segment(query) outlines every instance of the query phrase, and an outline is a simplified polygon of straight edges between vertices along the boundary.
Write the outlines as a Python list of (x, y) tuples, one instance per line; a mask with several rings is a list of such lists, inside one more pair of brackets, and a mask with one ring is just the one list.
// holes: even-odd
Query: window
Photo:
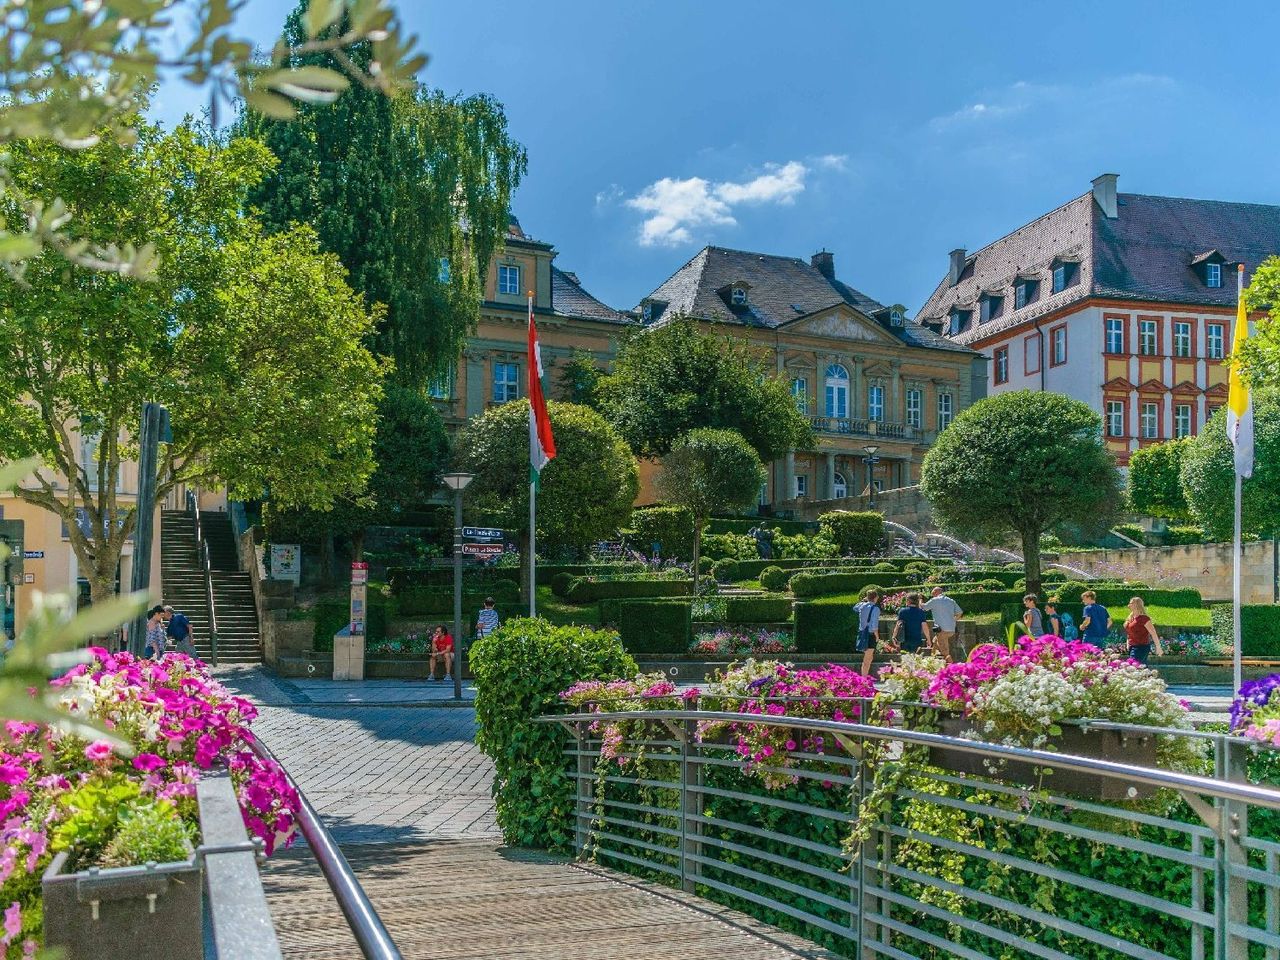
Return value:
[(768, 483), (767, 481), (761, 484), (758, 497), (758, 504), (762, 506), (767, 506), (769, 503), (768, 490)]
[(994, 377), (996, 385), (1008, 383), (1009, 378), (1009, 355), (1007, 347), (1001, 347), (994, 350)]
[(807, 496), (808, 488), (808, 476), (803, 474), (799, 474), (794, 477), (795, 483), (795, 497), (799, 498)]
[(1140, 353), (1147, 356), (1156, 355), (1159, 351), (1159, 321), (1152, 319), (1143, 319), (1139, 321), (1140, 343)]
[(1029, 375), (1039, 373), (1041, 366), (1041, 335), (1037, 333), (1024, 338), (1024, 374)]
[(736, 306), (745, 306), (748, 301), (748, 290), (744, 287), (734, 287), (731, 292), (731, 303)]
[(1105, 322), (1105, 351), (1110, 354), (1122, 354), (1126, 353), (1125, 340), (1125, 334), (1126, 322), (1124, 318), (1116, 317), (1108, 317)]
[(1192, 427), (1192, 407), (1188, 404), (1179, 404), (1175, 406), (1174, 427), (1174, 436), (1180, 439), (1190, 436)]
[(1205, 282), (1207, 287), (1214, 288), (1220, 288), (1222, 284), (1221, 263), (1205, 263)]
[(923, 395), (921, 389), (908, 389), (906, 396), (906, 415), (908, 425), (917, 429), (922, 427), (922, 417)]
[(845, 478), (842, 473), (838, 472), (834, 474), (832, 494), (833, 498), (845, 498), (848, 494), (848, 488)]
[(940, 393), (938, 396), (938, 430), (941, 431), (950, 426), (954, 416), (953, 399), (951, 393)]
[(1003, 303), (1003, 297), (999, 296), (984, 296), (980, 302), (980, 322), (985, 323), (1000, 315)]
[(1053, 328), (1050, 333), (1051, 339), (1051, 351), (1050, 362), (1051, 366), (1058, 366), (1067, 363), (1067, 328), (1065, 324)]
[(428, 396), (433, 399), (442, 400), (452, 399), (454, 382), (454, 371), (450, 369), (433, 378), (428, 385)]
[(827, 367), (825, 377), (825, 416), (842, 419), (848, 417), (848, 401), (849, 379), (847, 369), (839, 364), (832, 364)]
[(1221, 408), (1217, 407), (1219, 406), (1207, 405), (1205, 414), (1206, 422), (1213, 417), (1216, 412)]
[(807, 378), (794, 378), (792, 381), (792, 395), (796, 404), (797, 410), (803, 414), (807, 414), (809, 407), (807, 384)]
[(901, 327), (904, 322), (904, 317), (902, 312), (897, 309), (892, 309), (890, 313), (890, 325), (896, 327)]
[(494, 362), (493, 371), (493, 402), (498, 403), (505, 403), (519, 398), (519, 365), (514, 362)]
[(506, 295), (519, 295), (521, 291), (521, 267), (514, 265), (498, 265), (498, 293)]
[(1219, 323), (1208, 323), (1206, 327), (1206, 356), (1211, 359), (1224, 359), (1224, 325)]
[(1019, 309), (1027, 305), (1035, 300), (1038, 289), (1038, 281), (1034, 280), (1026, 279), (1015, 284), (1015, 309)]
[(879, 422), (884, 420), (884, 387), (879, 385), (873, 385), (868, 388), (868, 418), (873, 421)]
[(441, 257), (438, 266), (438, 282), (442, 284), (449, 284), (451, 279), (451, 267), (449, 258), (445, 257)]
[(1192, 326), (1190, 322), (1180, 321), (1175, 321), (1173, 325), (1173, 343), (1174, 355), (1178, 357), (1192, 357)]
[(1123, 437), (1125, 433), (1125, 402), (1118, 400), (1107, 400), (1106, 405), (1106, 415), (1107, 435), (1111, 437)]
[(641, 309), (642, 320), (646, 323), (650, 322), (653, 317), (653, 307), (651, 303), (644, 303)]
[(962, 332), (968, 326), (972, 312), (971, 310), (964, 310), (956, 308), (951, 310), (950, 317), (950, 334), (954, 336)]
[(1141, 427), (1142, 437), (1146, 439), (1154, 439), (1159, 437), (1159, 404), (1155, 402), (1143, 402), (1141, 410)]
[(1054, 293), (1060, 292), (1066, 288), (1068, 268), (1066, 264), (1060, 263), (1053, 268), (1052, 279), (1052, 289)]

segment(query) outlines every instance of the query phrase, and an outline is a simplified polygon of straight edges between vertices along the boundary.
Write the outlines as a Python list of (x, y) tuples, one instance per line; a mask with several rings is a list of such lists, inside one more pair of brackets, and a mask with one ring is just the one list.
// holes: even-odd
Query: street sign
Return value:
[(501, 543), (467, 543), (462, 545), (462, 554), (465, 556), (494, 557), (502, 555), (504, 548)]
[(45, 555), (44, 550), (28, 550), (23, 552), (24, 559), (44, 559)]
[(467, 538), (482, 540), (501, 540), (504, 536), (504, 531), (496, 528), (463, 527), (463, 536)]

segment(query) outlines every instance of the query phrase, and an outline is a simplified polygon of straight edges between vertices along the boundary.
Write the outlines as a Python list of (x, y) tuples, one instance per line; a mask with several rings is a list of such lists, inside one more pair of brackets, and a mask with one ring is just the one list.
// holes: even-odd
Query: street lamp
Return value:
[(874, 469), (880, 458), (876, 455), (879, 449), (879, 445), (867, 445), (863, 447), (865, 454), (863, 461), (867, 468), (868, 485), (869, 495), (869, 509), (874, 511), (875, 503)]
[(462, 472), (454, 472), (443, 475), (443, 482), (454, 492), (454, 528), (453, 551), (454, 583), (454, 630), (455, 654), (452, 672), (454, 684), (454, 699), (458, 701), (462, 700), (462, 684), (461, 680), (463, 649), (462, 618), (462, 552), (463, 530), (462, 492), (474, 478), (473, 474)]

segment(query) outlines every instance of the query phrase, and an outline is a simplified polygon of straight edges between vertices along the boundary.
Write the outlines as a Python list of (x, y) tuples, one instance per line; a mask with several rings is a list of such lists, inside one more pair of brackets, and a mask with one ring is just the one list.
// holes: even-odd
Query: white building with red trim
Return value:
[(1054, 391), (1086, 402), (1102, 416), (1108, 443), (1122, 465), (1138, 447), (1196, 433), (1227, 397), (1225, 357), (1230, 348), (1236, 301), (1236, 265), (1244, 263), (1247, 277), (1267, 257), (1280, 253), (1280, 206), (1117, 193), (1117, 175), (1105, 174), (1094, 180), (1090, 191), (975, 252), (952, 250), (948, 272), (916, 319), (989, 358), (989, 393), (1026, 389)]

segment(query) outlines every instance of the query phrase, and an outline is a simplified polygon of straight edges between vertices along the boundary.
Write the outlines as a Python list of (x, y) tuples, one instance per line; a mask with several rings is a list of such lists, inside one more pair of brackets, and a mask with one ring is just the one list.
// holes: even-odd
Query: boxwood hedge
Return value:
[(692, 591), (692, 580), (617, 580), (601, 581), (579, 578), (569, 585), (564, 598), (572, 604), (582, 605), (606, 599), (688, 596)]
[(792, 602), (790, 597), (783, 595), (778, 596), (766, 596), (726, 597), (725, 602), (727, 623), (734, 624), (779, 623), (790, 619), (792, 610)]
[(674, 600), (619, 600), (618, 631), (624, 648), (631, 654), (670, 654), (679, 655), (687, 653), (691, 642), (691, 602)]
[[(1280, 658), (1280, 605), (1241, 605), (1241, 655), (1247, 657)], [(1226, 644), (1233, 643), (1232, 605), (1228, 604), (1217, 604), (1212, 607), (1212, 628), (1216, 639)]]

